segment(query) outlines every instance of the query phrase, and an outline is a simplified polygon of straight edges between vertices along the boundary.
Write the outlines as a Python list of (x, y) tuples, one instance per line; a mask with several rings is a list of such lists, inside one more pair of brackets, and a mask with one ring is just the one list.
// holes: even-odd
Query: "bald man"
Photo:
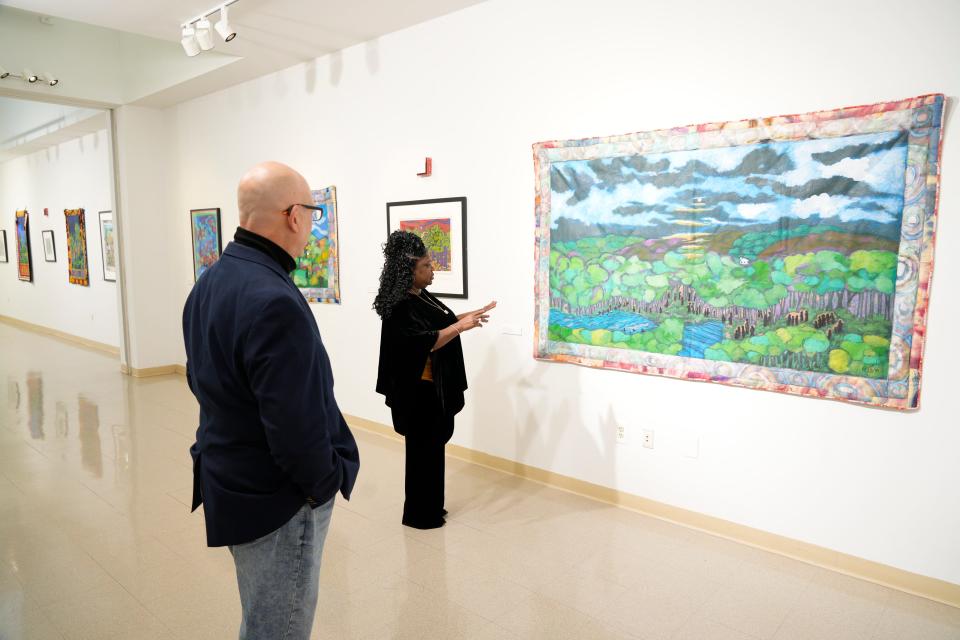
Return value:
[(200, 423), (191, 453), (194, 463), (193, 511), (203, 503), (208, 546), (228, 546), (235, 562), (242, 607), (241, 640), (309, 639), (317, 600), (321, 553), (337, 492), (348, 500), (359, 468), (358, 448), (335, 401), (330, 363), (312, 312), (289, 275), (306, 246), (314, 216), (321, 214), (303, 177), (285, 165), (269, 161), (255, 166), (242, 178), (238, 190), (240, 226), (221, 258), (199, 277), (185, 305), (183, 319), (188, 384), (200, 404)]

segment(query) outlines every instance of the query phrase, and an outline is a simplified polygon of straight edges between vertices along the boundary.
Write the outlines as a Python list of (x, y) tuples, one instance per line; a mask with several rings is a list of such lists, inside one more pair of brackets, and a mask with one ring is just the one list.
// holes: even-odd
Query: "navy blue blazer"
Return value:
[(280, 528), (306, 503), (314, 507), (324, 504), (339, 492), (348, 500), (359, 469), (358, 447), (335, 401), (332, 370), (314, 317), (302, 294), (276, 261), (260, 250), (230, 242), (220, 258), (198, 280), (188, 298), (182, 316), (189, 386), (200, 403), (200, 419), (195, 442), (190, 451), (194, 461), (193, 511), (203, 502), (208, 546), (234, 545), (249, 542)]

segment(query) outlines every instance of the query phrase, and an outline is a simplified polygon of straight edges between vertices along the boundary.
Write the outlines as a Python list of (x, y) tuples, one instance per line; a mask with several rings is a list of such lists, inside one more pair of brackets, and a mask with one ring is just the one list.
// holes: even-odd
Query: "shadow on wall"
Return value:
[[(609, 487), (615, 487), (617, 462), (615, 452), (616, 419), (612, 407), (596, 417), (601, 434), (599, 442), (581, 422), (584, 415), (583, 396), (580, 392), (558, 392), (557, 389), (579, 389), (579, 384), (570, 378), (579, 376), (582, 372), (571, 367), (569, 371), (555, 372), (542, 365), (534, 366), (529, 375), (517, 373), (515, 367), (503, 368), (500, 349), (490, 348), (480, 368), (470, 375), (472, 381), (483, 381), (482, 385), (476, 384), (468, 400), (474, 423), (473, 441), (466, 445), (481, 452), (493, 452), (526, 464), (554, 472), (565, 467), (558, 458), (561, 442), (575, 442), (573, 449), (579, 453), (575, 468), (593, 470), (590, 481)], [(524, 492), (503, 492), (503, 485), (516, 485), (517, 478), (506, 476), (504, 480), (469, 498), (464, 508), (487, 511), (486, 516), (495, 520), (498, 513), (510, 511), (530, 496), (549, 490), (544, 484), (527, 485)], [(558, 377), (550, 374), (558, 374), (565, 382), (559, 386), (546, 379)], [(505, 451), (504, 442), (514, 442), (513, 451)], [(530, 522), (543, 519), (542, 514), (531, 514)]]

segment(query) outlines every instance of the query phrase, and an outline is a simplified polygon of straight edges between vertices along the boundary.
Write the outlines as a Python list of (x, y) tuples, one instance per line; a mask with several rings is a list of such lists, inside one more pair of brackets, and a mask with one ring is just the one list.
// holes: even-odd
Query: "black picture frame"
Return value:
[[(42, 230), (42, 237), (44, 253), (44, 258), (45, 262), (56, 262), (57, 260), (56, 256), (55, 237), (53, 230)], [(48, 237), (50, 241), (49, 251), (48, 252), (47, 241)]]
[(5, 263), (9, 262), (7, 245), (7, 241), (6, 230), (0, 230), (0, 262)]
[[(451, 218), (451, 244), (453, 244), (455, 234), (460, 236), (459, 246), (462, 258), (459, 264), (459, 269), (452, 269), (457, 260), (451, 255), (451, 271), (459, 270), (459, 274), (453, 273), (446, 287), (441, 283), (436, 282), (428, 289), (435, 297), (462, 299), (468, 298), (467, 208), (467, 200), (466, 196), (404, 201), (386, 202), (387, 226), (387, 235), (400, 228), (400, 220), (403, 208), (414, 208), (422, 210), (431, 205), (458, 203), (459, 207), (456, 223)], [(460, 286), (448, 286), (458, 281)], [(435, 278), (440, 274), (435, 273)]]

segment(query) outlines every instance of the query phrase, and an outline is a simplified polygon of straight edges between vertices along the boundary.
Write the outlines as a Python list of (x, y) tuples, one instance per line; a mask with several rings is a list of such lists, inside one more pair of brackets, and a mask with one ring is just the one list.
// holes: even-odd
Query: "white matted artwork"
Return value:
[(42, 233), (43, 240), (44, 256), (46, 262), (56, 262), (56, 255), (54, 233), (52, 230), (44, 230)]
[(6, 230), (0, 230), (0, 262), (7, 263), (8, 261), (7, 243), (6, 236)]
[(391, 202), (387, 204), (388, 234), (398, 230), (413, 232), (423, 239), (434, 266), (434, 281), (429, 290), (435, 296), (453, 298), (468, 298), (467, 256), (466, 197), (455, 197), (413, 201)]
[(99, 214), (103, 276), (104, 280), (110, 282), (116, 282), (117, 259), (116, 236), (113, 215), (111, 211), (101, 211)]

